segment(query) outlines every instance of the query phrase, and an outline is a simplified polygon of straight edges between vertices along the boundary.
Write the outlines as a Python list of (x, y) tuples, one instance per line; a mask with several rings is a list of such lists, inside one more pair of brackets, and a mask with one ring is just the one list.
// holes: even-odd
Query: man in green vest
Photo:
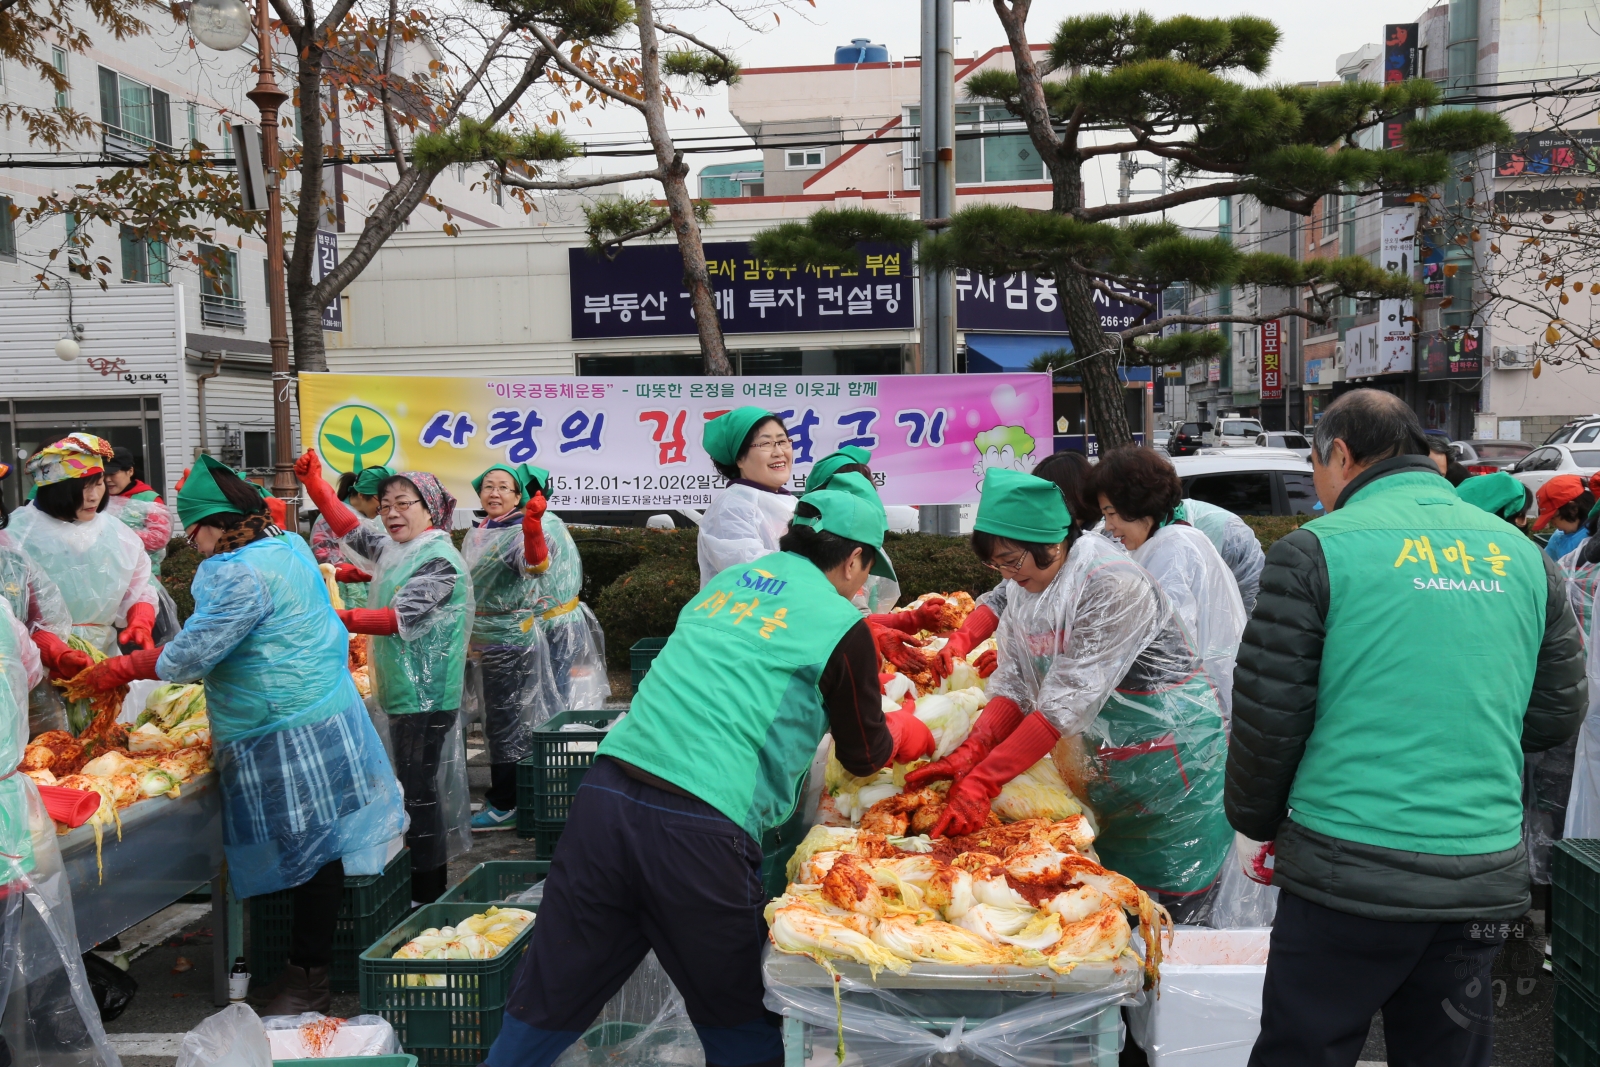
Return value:
[(1489, 970), (1503, 940), (1500, 923), (1521, 917), (1530, 906), (1529, 871), (1521, 836), (1523, 753), (1550, 749), (1573, 735), (1588, 705), (1582, 643), (1558, 566), (1499, 518), (1460, 500), (1431, 459), (1417, 416), (1394, 394), (1364, 388), (1342, 396), (1321, 418), (1313, 442), (1313, 481), (1327, 513), (1273, 544), (1267, 555), (1258, 604), (1239, 651), (1224, 799), (1249, 873), (1281, 889), (1264, 985), (1260, 1033), (1249, 1063), (1355, 1065), (1375, 1012), (1383, 1010), (1389, 1063), (1487, 1066), (1490, 1056), (1494, 992)]
[(642, 683), (627, 715), (610, 730), (578, 791), (548, 877), (532, 944), (516, 975), (499, 1036), (487, 1060), (489, 1067), (547, 1067), (582, 1034), (651, 948), (683, 998), (710, 1067), (781, 1067), (784, 1057), (776, 1016), (765, 1009), (759, 964), (764, 938), (761, 839), (795, 813), (820, 740), (831, 730), (835, 756), (856, 776), (933, 753), (933, 736), (912, 712), (882, 712), (876, 648), (863, 618), (850, 602), (870, 574), (895, 577), (882, 548), (886, 516), (876, 494), (820, 490), (801, 497), (779, 551), (717, 573), (681, 611), (674, 632)]

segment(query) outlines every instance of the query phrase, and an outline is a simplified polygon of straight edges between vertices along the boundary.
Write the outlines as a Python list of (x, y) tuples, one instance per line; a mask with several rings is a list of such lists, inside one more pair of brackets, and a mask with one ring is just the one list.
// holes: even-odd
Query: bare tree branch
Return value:
[(502, 168), (500, 172), (500, 179), (503, 184), (531, 190), (575, 190), (600, 186), (614, 183), (641, 180), (662, 180), (664, 173), (661, 167), (654, 169), (617, 174), (605, 174), (566, 179), (528, 179)]

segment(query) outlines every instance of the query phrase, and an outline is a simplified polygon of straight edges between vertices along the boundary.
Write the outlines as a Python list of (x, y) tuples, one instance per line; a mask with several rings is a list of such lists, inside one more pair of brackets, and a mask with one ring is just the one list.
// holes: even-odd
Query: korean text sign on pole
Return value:
[(1283, 395), (1281, 356), (1282, 352), (1281, 320), (1271, 320), (1260, 324), (1260, 399), (1265, 400), (1282, 399)]

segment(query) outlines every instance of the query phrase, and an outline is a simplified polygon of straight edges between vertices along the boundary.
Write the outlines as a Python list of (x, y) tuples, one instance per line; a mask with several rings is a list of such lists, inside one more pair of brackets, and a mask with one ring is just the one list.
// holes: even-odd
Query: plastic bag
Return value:
[(611, 1067), (618, 1064), (679, 1065), (683, 1067), (704, 1067), (705, 1054), (682, 999), (652, 950), (577, 1041), (558, 1057), (553, 1067)]
[[(1573, 838), (1600, 838), (1600, 715), (1596, 712), (1600, 704), (1600, 642), (1592, 631), (1588, 636), (1587, 655), (1587, 673), (1589, 685), (1589, 706), (1587, 715), (1578, 732), (1574, 756), (1571, 787), (1566, 810), (1563, 836)], [(1600, 612), (1591, 614), (1591, 622)]]
[(132, 1001), (138, 990), (138, 983), (131, 975), (93, 952), (89, 952), (82, 956), (87, 979), (102, 1022), (110, 1022), (118, 1018)]
[(1122, 1049), (1123, 1029), (1120, 1007), (1143, 1002), (1139, 966), (1125, 958), (1110, 964), (1084, 964), (1065, 977), (1022, 970), (1008, 980), (974, 976), (969, 969), (953, 965), (918, 964), (902, 979), (883, 972), (875, 982), (861, 965), (834, 964), (838, 984), (810, 960), (768, 951), (763, 963), (767, 1008), (784, 1016), (786, 1032), (794, 1021), (805, 1025), (804, 1042), (830, 1050), (842, 1039), (844, 1055), (865, 1067), (927, 1067), (932, 1064), (994, 1064), (1000, 1067), (1055, 1067), (1060, 1064), (1104, 1062)]
[(1275, 916), (1279, 889), (1253, 880), (1244, 874), (1238, 854), (1238, 845), (1231, 845), (1222, 866), (1218, 887), (1212, 899), (1209, 914), (1195, 919), (1196, 924), (1216, 929), (1236, 930), (1270, 927)]
[(271, 1067), (272, 1056), (266, 1031), (261, 1021), (250, 1007), (244, 1004), (232, 1004), (204, 1020), (183, 1037), (175, 1067)]
[(392, 1025), (388, 1020), (376, 1015), (358, 1015), (346, 1019), (332, 1018), (313, 1011), (301, 1015), (263, 1017), (260, 1021), (265, 1030), (273, 1060), (326, 1059), (400, 1054), (402, 1050)]
[(16, 542), (4, 529), (0, 529), (0, 596), (8, 601), (15, 616), (31, 632), (41, 629), (48, 630), (64, 642), (72, 632), (71, 614), (57, 584)]
[(102, 512), (87, 522), (62, 522), (29, 505), (12, 513), (8, 529), (19, 546), (55, 581), (71, 615), (75, 633), (108, 655), (117, 655), (117, 628), (126, 624), (127, 610), (136, 603), (156, 604), (157, 598), (152, 583), (150, 562), (138, 537), (118, 520)]
[(605, 642), (602, 628), (589, 606), (578, 600), (583, 581), (582, 560), (568, 530), (560, 517), (547, 512), (542, 521), (550, 556), (548, 569), (537, 578), (538, 596), (535, 605), (549, 645), (552, 668), (562, 710), (602, 709), (611, 692), (605, 666)]
[(458, 714), (447, 736), (438, 771), (438, 788), (446, 835), (446, 851), (449, 859), (454, 859), (472, 850), (471, 820), (472, 816), (465, 746), (464, 724)]
[(787, 530), (798, 499), (786, 493), (770, 492), (739, 484), (730, 484), (702, 515), (698, 533), (697, 548), (701, 588), (722, 570), (747, 563), (778, 550), (778, 541)]
[(1203, 501), (1183, 499), (1180, 517), (1189, 522), (1209, 539), (1234, 577), (1246, 615), (1252, 615), (1259, 595), (1261, 573), (1264, 568), (1264, 552), (1254, 531), (1237, 515), (1225, 509)]
[(112, 496), (104, 512), (124, 523), (140, 540), (150, 561), (153, 575), (159, 575), (161, 566), (167, 554), (167, 546), (172, 538), (173, 527), (172, 514), (160, 499), (142, 500), (131, 497)]

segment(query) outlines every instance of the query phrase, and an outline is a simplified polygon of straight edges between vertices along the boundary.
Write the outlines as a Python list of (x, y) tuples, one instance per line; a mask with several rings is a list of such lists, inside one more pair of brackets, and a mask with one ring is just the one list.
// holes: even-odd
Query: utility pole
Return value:
[[(920, 145), (922, 162), (920, 212), (923, 221), (948, 220), (955, 209), (954, 31), (954, 0), (922, 0), (921, 105)], [(947, 374), (955, 373), (956, 327), (956, 299), (954, 273), (947, 271), (930, 273), (924, 270), (921, 277), (922, 371)], [(920, 532), (959, 535), (959, 505), (933, 505), (919, 509)]]

